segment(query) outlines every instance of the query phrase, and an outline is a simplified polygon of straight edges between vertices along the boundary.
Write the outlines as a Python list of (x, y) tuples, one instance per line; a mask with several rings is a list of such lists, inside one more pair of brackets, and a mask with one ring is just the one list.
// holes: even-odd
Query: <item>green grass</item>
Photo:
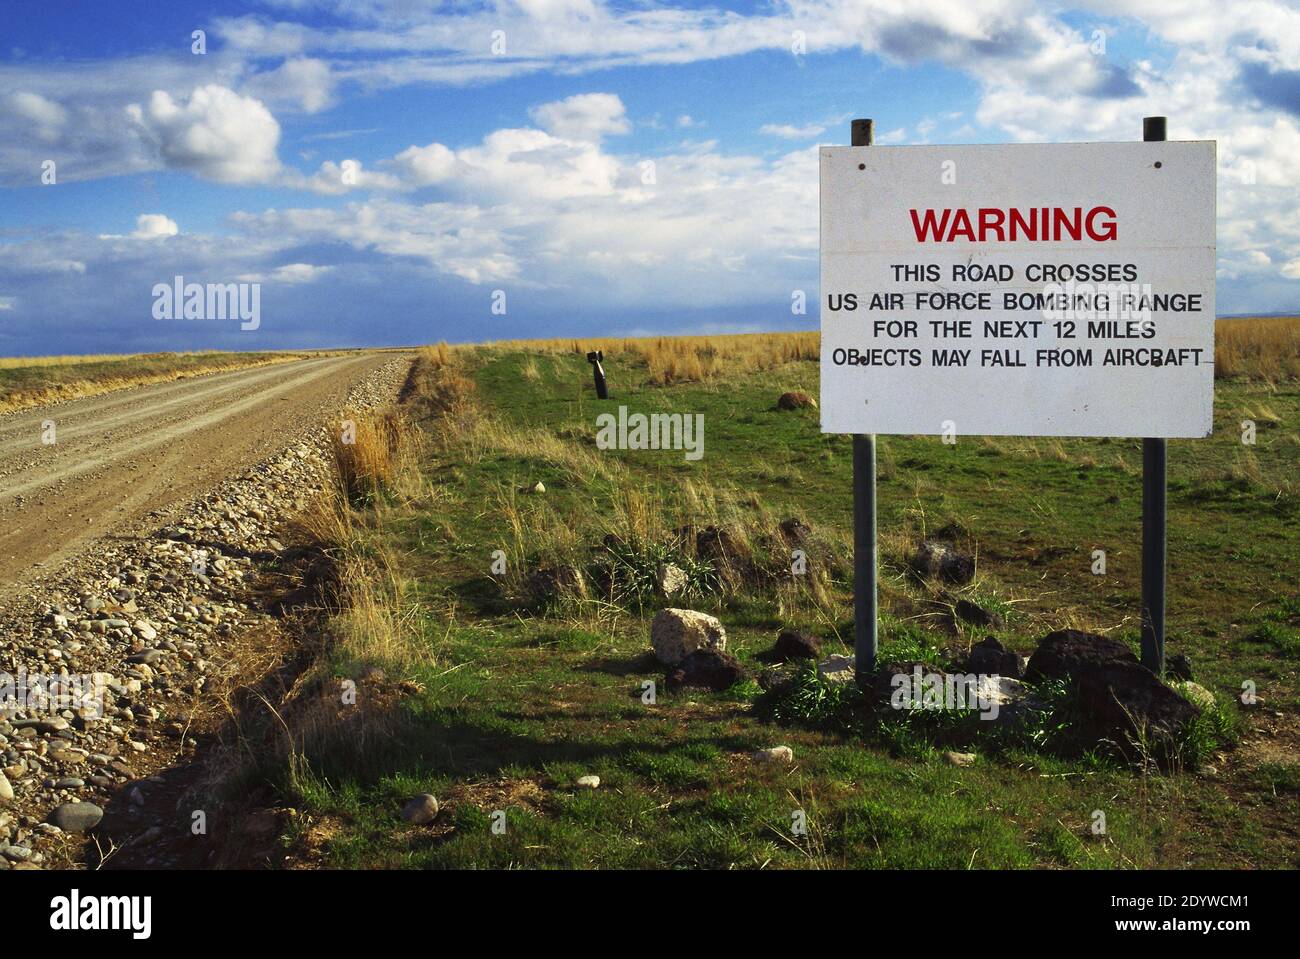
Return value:
[[(414, 588), (417, 633), (437, 660), (409, 671), (420, 690), (387, 708), (400, 714), (392, 740), (365, 762), (308, 755), (309, 775), (278, 781), (306, 813), (295, 842), (326, 865), (452, 868), (1069, 867), (1290, 866), (1300, 865), (1300, 846), (1283, 824), (1300, 812), (1293, 767), (1279, 770), (1215, 755), (1250, 725), (1234, 699), (1249, 679), (1272, 710), (1294, 713), (1298, 696), (1296, 563), (1300, 542), (1293, 473), (1299, 450), (1293, 428), (1261, 429), (1256, 447), (1241, 447), (1235, 424), (1262, 393), (1285, 425), (1300, 415), (1297, 386), (1219, 382), (1213, 439), (1170, 443), (1168, 652), (1188, 654), (1199, 682), (1219, 695), (1220, 705), (1189, 733), (1188, 756), (1241, 769), (1235, 775), (1153, 774), (1091, 753), (1056, 749), (1064, 727), (1048, 719), (1020, 740), (976, 742), (977, 764), (959, 768), (944, 763), (945, 732), (891, 720), (868, 729), (841, 722), (855, 693), (807, 680), (784, 714), (763, 714), (758, 686), (670, 695), (648, 653), (648, 618), (663, 604), (647, 584), (664, 555), (642, 542), (618, 555), (634, 574), (632, 592), (536, 610), (520, 603), (516, 588), (525, 572), (558, 558), (584, 564), (599, 554), (634, 488), (667, 527), (709, 521), (687, 488), (706, 489), (731, 520), (798, 516), (813, 527), (808, 580), (821, 573), (824, 595), (801, 583), (767, 589), (719, 582), (709, 568), (692, 569), (692, 605), (723, 619), (730, 649), (756, 676), (779, 628), (796, 625), (821, 635), (826, 653), (848, 652), (852, 634), (847, 552), (851, 522), (850, 438), (820, 434), (815, 411), (777, 412), (773, 402), (784, 388), (817, 389), (814, 363), (705, 384), (648, 387), (644, 368), (607, 358), (613, 400), (597, 402), (583, 357), (478, 351), (472, 363), (479, 403), (506, 424), (554, 437), (582, 455), (595, 453), (595, 415), (625, 402), (631, 412), (704, 413), (705, 457), (692, 463), (675, 451), (601, 451), (598, 468), (582, 469), (555, 451), (449, 440), (431, 450), (422, 470), (438, 491), (435, 504), (392, 512), (372, 535), (396, 555)], [(979, 552), (980, 574), (963, 595), (1006, 617), (1001, 640), (1026, 653), (1049, 629), (1078, 624), (1136, 643), (1140, 548), (1140, 442), (1051, 440), (887, 437), (880, 440), (880, 519), (883, 572), (881, 640), (891, 658), (943, 662), (989, 632), (953, 622), (905, 569), (906, 550), (923, 534), (948, 526)], [(409, 828), (397, 817), (404, 797), (423, 790), (437, 794), (445, 809), (433, 827)], [(758, 765), (749, 754), (780, 743), (793, 747), (793, 765)], [(489, 574), (496, 548), (511, 556), (508, 576)], [(1091, 574), (1094, 549), (1107, 551), (1107, 575)], [(1107, 816), (1104, 837), (1089, 829), (1096, 809)], [(575, 779), (599, 774), (599, 790), (579, 790)], [(541, 497), (513, 493), (540, 480), (548, 489)], [(658, 682), (656, 703), (642, 701), (646, 680)], [(496, 811), (505, 812), (505, 832), (492, 829)]]

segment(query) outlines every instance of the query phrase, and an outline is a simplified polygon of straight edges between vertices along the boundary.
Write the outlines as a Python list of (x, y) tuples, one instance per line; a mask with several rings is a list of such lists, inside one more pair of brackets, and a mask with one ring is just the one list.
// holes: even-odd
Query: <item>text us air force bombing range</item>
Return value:
[(1176, 437), (1201, 437), (1211, 431), (1213, 398), (1215, 151), (1213, 142), (821, 148), (821, 395), (823, 431), (844, 433)]

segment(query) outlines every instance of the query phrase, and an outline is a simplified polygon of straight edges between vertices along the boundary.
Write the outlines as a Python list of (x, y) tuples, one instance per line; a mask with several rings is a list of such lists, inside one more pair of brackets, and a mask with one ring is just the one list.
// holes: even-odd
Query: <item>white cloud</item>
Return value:
[(331, 271), (333, 266), (320, 266), (304, 263), (291, 263), (279, 267), (269, 272), (244, 274), (237, 276), (238, 280), (242, 282), (263, 282), (293, 284), (301, 284), (311, 282)]
[(826, 131), (825, 124), (809, 124), (801, 126), (797, 126), (786, 124), (765, 124), (760, 129), (760, 133), (785, 139), (795, 140), (816, 138)]
[(196, 88), (184, 103), (177, 102), (166, 91), (156, 90), (146, 105), (130, 104), (126, 113), (144, 139), (153, 146), (166, 167), (190, 171), (199, 176), (219, 182), (241, 184), (269, 182), (280, 172), (280, 166), (276, 151), (280, 135), (280, 126), (268, 109), (258, 100), (238, 94), (228, 88), (213, 84)]
[(298, 57), (287, 60), (274, 70), (255, 75), (247, 84), (246, 92), (268, 103), (294, 105), (310, 115), (331, 108), (337, 101), (334, 77), (328, 64), (320, 59), (305, 57)]
[(12, 311), (15, 307), (16, 300), (14, 297), (0, 296), (0, 311)]
[(27, 91), (18, 91), (9, 97), (10, 106), (17, 115), (30, 121), (34, 125), (36, 136), (47, 143), (57, 139), (68, 118), (67, 110), (58, 103), (39, 94)]
[(137, 219), (137, 229), (131, 236), (136, 239), (152, 239), (175, 236), (179, 233), (177, 222), (162, 214), (142, 214)]
[(456, 154), (441, 143), (433, 143), (423, 147), (412, 146), (395, 156), (395, 164), (405, 175), (408, 182), (421, 186), (444, 182), (452, 176), (456, 168)]
[(543, 129), (559, 138), (591, 142), (598, 142), (606, 135), (627, 133), (630, 128), (622, 101), (617, 95), (605, 93), (590, 93), (575, 95), (563, 100), (544, 104), (530, 110), (530, 117)]

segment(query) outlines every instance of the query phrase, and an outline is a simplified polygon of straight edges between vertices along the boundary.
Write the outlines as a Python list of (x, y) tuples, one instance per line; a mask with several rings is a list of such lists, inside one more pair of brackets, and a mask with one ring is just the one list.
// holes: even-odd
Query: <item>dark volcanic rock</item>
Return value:
[(955, 616), (959, 619), (972, 624), (997, 630), (1002, 630), (1006, 624), (1002, 615), (994, 611), (988, 610), (965, 598), (960, 598), (956, 603), (954, 609)]
[(1192, 681), (1194, 677), (1190, 661), (1186, 655), (1179, 654), (1167, 657), (1165, 665), (1166, 677), (1186, 681)]
[(745, 543), (730, 529), (711, 525), (699, 531), (696, 538), (696, 552), (697, 556), (712, 563), (718, 569), (729, 566), (746, 566), (751, 558), (750, 552)]
[(746, 678), (747, 674), (737, 659), (724, 651), (713, 649), (699, 649), (684, 658), (666, 674), (666, 687), (671, 691), (688, 687), (709, 689), (715, 691), (724, 690)]
[(805, 543), (812, 533), (811, 527), (800, 519), (791, 517), (780, 522), (780, 529), (783, 537), (788, 545), (797, 547)]
[(973, 581), (976, 571), (975, 557), (957, 551), (953, 546), (935, 541), (926, 541), (920, 545), (913, 559), (913, 566), (923, 578), (938, 578), (960, 586)]
[(1046, 679), (1069, 680), (1077, 691), (1079, 712), (1083, 735), (1114, 742), (1124, 751), (1133, 740), (1146, 739), (1154, 756), (1162, 761), (1170, 757), (1170, 738), (1183, 726), (1198, 715), (1198, 709), (1138, 662), (1137, 657), (1124, 644), (1096, 635), (1073, 630), (1061, 630), (1048, 635), (1031, 658), (1025, 676), (1034, 682)]
[(1138, 735), (1159, 739), (1168, 736), (1198, 715), (1198, 709), (1137, 662), (1117, 661), (1090, 667), (1082, 671), (1077, 680), (1080, 710), (1099, 735), (1117, 739), (1117, 734)]
[(1068, 629), (1054, 632), (1045, 637), (1030, 659), (1025, 672), (1026, 679), (1036, 682), (1046, 679), (1078, 679), (1083, 672), (1105, 664), (1120, 662), (1138, 663), (1137, 657), (1122, 643), (1094, 634)]
[(554, 602), (565, 596), (583, 597), (587, 595), (586, 582), (581, 570), (571, 564), (542, 568), (533, 573), (528, 580), (526, 586), (529, 599), (536, 605), (546, 605)]
[(1021, 675), (1020, 657), (1016, 652), (1006, 649), (996, 638), (989, 636), (971, 649), (967, 667), (968, 672), (987, 675), (998, 675), (1017, 678)]
[(818, 658), (821, 652), (821, 641), (818, 637), (805, 632), (793, 630), (784, 630), (779, 635), (771, 652), (772, 661), (783, 662), (797, 659)]

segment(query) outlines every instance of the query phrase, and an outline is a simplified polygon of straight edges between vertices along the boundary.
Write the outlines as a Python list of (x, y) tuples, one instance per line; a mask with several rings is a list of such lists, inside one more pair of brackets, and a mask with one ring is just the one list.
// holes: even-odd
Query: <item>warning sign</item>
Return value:
[(1135, 142), (1131, 143), (821, 148), (821, 398), (823, 431), (841, 433), (1166, 437), (1204, 437), (1212, 429), (1215, 293), (1215, 144), (1211, 142)]

